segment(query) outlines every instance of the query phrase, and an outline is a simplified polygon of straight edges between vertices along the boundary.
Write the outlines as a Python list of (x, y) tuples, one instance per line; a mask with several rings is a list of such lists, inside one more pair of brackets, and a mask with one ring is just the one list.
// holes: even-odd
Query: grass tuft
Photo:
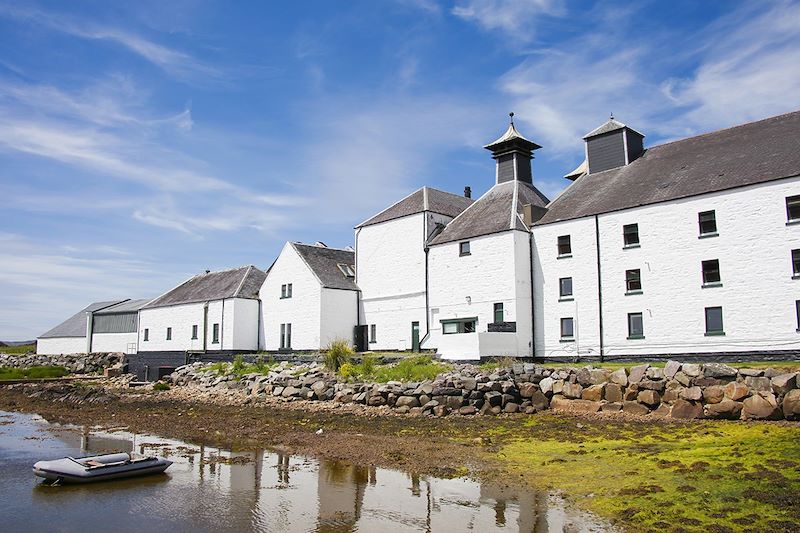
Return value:
[(344, 339), (334, 339), (329, 344), (323, 353), (323, 360), (325, 365), (330, 371), (335, 372), (339, 371), (342, 365), (350, 361), (350, 360), (355, 353), (350, 343)]
[(60, 366), (35, 366), (37, 367), (19, 368), (0, 367), (0, 380), (25, 379), (31, 379), (54, 378), (63, 377), (69, 375), (69, 371), (65, 368)]

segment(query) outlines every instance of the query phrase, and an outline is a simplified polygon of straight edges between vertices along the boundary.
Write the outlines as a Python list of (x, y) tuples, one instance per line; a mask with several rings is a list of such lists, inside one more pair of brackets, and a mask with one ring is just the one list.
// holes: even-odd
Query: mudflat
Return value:
[(548, 412), (526, 415), (426, 417), (394, 414), (382, 408), (321, 406), (320, 402), (266, 400), (240, 404), (169, 391), (106, 390), (85, 385), (63, 386), (54, 393), (41, 394), (41, 385), (0, 389), (0, 410), (39, 413), (50, 421), (108, 427), (125, 426), (136, 432), (150, 432), (183, 440), (241, 450), (269, 447), (303, 455), (375, 465), (442, 477), (466, 475), (493, 483), (563, 491), (570, 501), (632, 531), (737, 531), (750, 530), (797, 531), (800, 527), (800, 424), (795, 422), (683, 421), (628, 417), (617, 414), (570, 415)]

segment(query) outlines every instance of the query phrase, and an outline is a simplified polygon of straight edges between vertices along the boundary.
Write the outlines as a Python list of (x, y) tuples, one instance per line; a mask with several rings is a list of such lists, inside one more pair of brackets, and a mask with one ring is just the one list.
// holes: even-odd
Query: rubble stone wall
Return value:
[(21, 355), (0, 354), (0, 367), (22, 368), (36, 366), (63, 366), (72, 373), (79, 374), (89, 374), (102, 373), (105, 368), (121, 365), (124, 357), (122, 353), (97, 353), (93, 354), (48, 355), (40, 354)]

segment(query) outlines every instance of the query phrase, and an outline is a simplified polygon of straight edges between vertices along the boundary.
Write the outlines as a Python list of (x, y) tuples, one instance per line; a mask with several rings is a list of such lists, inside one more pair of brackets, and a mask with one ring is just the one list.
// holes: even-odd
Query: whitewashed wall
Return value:
[(357, 315), (358, 295), (357, 291), (323, 288), (321, 296), (321, 328), (319, 348), (323, 348), (335, 339), (343, 339), (352, 344), (354, 335), (354, 328), (357, 322)]
[[(424, 348), (435, 348), (444, 357), (457, 359), (469, 357), (464, 351), (465, 334), (442, 335), (441, 321), (455, 318), (478, 317), (477, 332), (487, 332), (487, 324), (494, 322), (494, 304), (503, 302), (505, 322), (517, 322), (517, 332), (504, 334), (515, 337), (516, 343), (493, 342), (487, 339), (483, 346), (496, 348), (505, 345), (510, 353), (501, 354), (518, 357), (529, 356), (531, 352), (531, 340), (530, 246), (528, 233), (519, 230), (470, 239), (470, 256), (459, 256), (459, 242), (453, 242), (431, 247), (429, 255), (431, 334), (424, 344)], [(501, 355), (495, 353), (480, 355)]]
[[(260, 292), (262, 303), (262, 320), (264, 327), (264, 346), (266, 350), (278, 350), (280, 346), (280, 324), (292, 323), (292, 348), (296, 350), (317, 350), (320, 346), (321, 284), (289, 242), (286, 243), (267, 276)], [(293, 288), (292, 298), (281, 298), (281, 286), (292, 282)]]
[(232, 315), (230, 320), (226, 317), (226, 328), (229, 328), (229, 321), (232, 326), (232, 336), (223, 339), (226, 345), (233, 346), (229, 349), (248, 351), (257, 351), (259, 348), (259, 325), (260, 321), (259, 312), (259, 300), (237, 298), (235, 299), (226, 300), (226, 315), (228, 314), (228, 305), (231, 306)]
[(425, 262), (426, 218), (447, 220), (447, 217), (435, 216), (429, 213), (421, 213), (361, 228), (356, 231), (356, 249), (357, 283), (362, 292), (361, 324), (376, 325), (377, 341), (369, 345), (370, 350), (405, 350), (411, 348), (411, 325), (414, 320), (420, 322), (420, 339), (425, 335)]
[[(786, 225), (785, 197), (800, 194), (800, 179), (794, 178), (607, 214), (599, 216), (605, 355), (662, 354), (800, 349), (795, 303), (800, 297), (800, 280), (792, 279), (791, 250), (800, 248), (800, 225)], [(597, 283), (594, 240), (594, 218), (533, 227), (538, 259), (537, 294), (542, 294), (536, 309), (544, 308), (537, 318), (537, 355), (569, 355), (571, 351), (562, 349), (574, 344), (587, 353), (598, 354)], [(704, 307), (723, 307), (724, 336), (705, 336)], [(722, 287), (701, 288), (701, 260), (719, 259)], [(567, 316), (570, 307), (578, 318), (575, 343), (559, 343), (559, 316)], [(719, 237), (699, 238), (698, 213), (715, 209)], [(627, 313), (643, 312), (645, 339), (628, 340)], [(625, 269), (641, 269), (643, 295), (625, 295)], [(558, 278), (571, 274), (574, 278), (575, 302), (558, 302)], [(556, 260), (556, 236), (567, 233), (573, 236), (573, 259)], [(641, 244), (639, 248), (623, 249), (622, 225), (638, 223)]]
[[(139, 351), (194, 351), (203, 349), (203, 326), (204, 302), (141, 310), (139, 317)], [(257, 338), (257, 313), (252, 310), (254, 303), (257, 311), (257, 301), (242, 299), (227, 299), (208, 302), (208, 319), (206, 336), (207, 342), (206, 349), (210, 351), (225, 350), (252, 350)], [(243, 320), (248, 325), (244, 328), (252, 331), (252, 337), (248, 334), (241, 342), (236, 339), (236, 323), (235, 310), (239, 301), (252, 303), (243, 303), (241, 307)], [(213, 343), (213, 325), (216, 323), (220, 324), (220, 338), (218, 343)], [(198, 340), (191, 339), (192, 327), (195, 323), (198, 327)], [(166, 327), (172, 327), (172, 340), (166, 341)], [(144, 342), (144, 329), (150, 329), (149, 340)]]
[(61, 337), (59, 338), (43, 338), (37, 339), (37, 354), (44, 355), (56, 355), (82, 353), (86, 352), (86, 337)]
[[(126, 333), (95, 333), (92, 337), (92, 353), (110, 352), (131, 353), (136, 353), (137, 337), (137, 332), (130, 332)], [(132, 351), (129, 350), (129, 345), (132, 345)]]

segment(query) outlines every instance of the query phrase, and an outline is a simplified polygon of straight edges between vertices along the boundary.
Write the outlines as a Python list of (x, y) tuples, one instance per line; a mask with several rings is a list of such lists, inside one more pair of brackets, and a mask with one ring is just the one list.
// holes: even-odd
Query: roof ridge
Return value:
[(233, 294), (234, 298), (239, 296), (241, 290), (244, 284), (244, 283), (252, 270), (253, 266), (254, 265), (249, 265), (251, 266), (248, 266), (247, 270), (242, 277), (242, 278), (239, 284)]
[(349, 250), (346, 248), (340, 248), (328, 246), (323, 246), (325, 247), (299, 242), (295, 242), (289, 241), (295, 245), (308, 247), (320, 249), (327, 249), (337, 251), (341, 251), (350, 253), (354, 253), (354, 250)]
[(509, 229), (515, 229), (515, 224), (514, 215), (518, 213), (518, 199), (519, 185), (519, 181), (514, 180), (515, 185), (513, 190), (511, 206), (511, 216), (509, 225)]
[(428, 187), (427, 186), (423, 186), (423, 211), (428, 211), (429, 209), (428, 191)]
[(725, 127), (676, 140), (670, 141), (645, 148), (645, 151), (652, 149), (679, 143), (724, 132), (773, 120), (795, 114), (800, 114), (800, 110), (796, 110), (753, 121), (736, 124), (732, 126)]
[(396, 202), (388, 206), (379, 212), (373, 215), (366, 219), (356, 226), (356, 228), (361, 227), (369, 221), (379, 216), (393, 207), (395, 207), (421, 190), (425, 188), (423, 187), (416, 189), (402, 198)]

